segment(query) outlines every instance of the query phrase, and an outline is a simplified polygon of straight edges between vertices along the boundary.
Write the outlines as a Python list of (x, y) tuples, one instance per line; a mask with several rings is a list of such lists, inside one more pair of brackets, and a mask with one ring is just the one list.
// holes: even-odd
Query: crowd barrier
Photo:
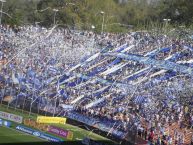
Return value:
[[(115, 130), (114, 129), (113, 133), (109, 130), (107, 129), (111, 129), (105, 126), (105, 125), (93, 123), (94, 119), (88, 118), (85, 115), (85, 118), (81, 118), (81, 116), (78, 120), (78, 115), (74, 115), (74, 117), (70, 116), (65, 116), (67, 119), (66, 124), (69, 124), (80, 127), (80, 128), (91, 131), (97, 134), (99, 134), (104, 137), (108, 138), (116, 142), (126, 142), (126, 144), (130, 144), (135, 140), (131, 139), (128, 140), (127, 136), (125, 133), (126, 137), (127, 138), (123, 138), (124, 134), (120, 132)], [(35, 113), (44, 116), (53, 116), (53, 113), (47, 112), (42, 110), (38, 110), (36, 107), (32, 107), (31, 112), (31, 113)], [(26, 105), (24, 108), (19, 108), (17, 109), (22, 109), (29, 112), (29, 106)], [(9, 104), (6, 102), (2, 102), (2, 104), (7, 105)], [(54, 115), (54, 116), (58, 116), (57, 115), (61, 117), (61, 115), (55, 114)], [(106, 131), (108, 130), (109, 132)]]
[(24, 121), (24, 125), (34, 128), (38, 129), (39, 130), (44, 132), (48, 132), (67, 139), (69, 140), (72, 140), (73, 138), (73, 132), (62, 129), (54, 126), (45, 124), (39, 123), (34, 120), (30, 119), (25, 119)]

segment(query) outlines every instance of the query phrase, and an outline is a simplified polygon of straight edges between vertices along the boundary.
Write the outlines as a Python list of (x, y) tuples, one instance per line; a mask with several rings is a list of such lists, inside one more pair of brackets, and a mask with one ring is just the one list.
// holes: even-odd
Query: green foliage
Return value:
[[(142, 29), (146, 25), (152, 23), (160, 23), (160, 25), (163, 25), (163, 18), (171, 18), (171, 24), (176, 25), (191, 25), (193, 21), (193, 0), (156, 0), (152, 3), (148, 3), (148, 0), (126, 0), (128, 1), (120, 4), (120, 0), (8, 0), (4, 5), (4, 11), (10, 14), (13, 18), (10, 18), (3, 14), (3, 23), (14, 25), (33, 24), (37, 22), (41, 25), (47, 27), (51, 27), (54, 23), (54, 18), (55, 16), (56, 23), (62, 26), (75, 27), (81, 29), (90, 29), (93, 24), (96, 32), (101, 32), (102, 28), (103, 18), (104, 16), (104, 31), (113, 32), (126, 32), (130, 29), (129, 25), (133, 25), (135, 29)], [(54, 12), (53, 9), (58, 9), (58, 12)], [(102, 10), (105, 14), (100, 14)]]

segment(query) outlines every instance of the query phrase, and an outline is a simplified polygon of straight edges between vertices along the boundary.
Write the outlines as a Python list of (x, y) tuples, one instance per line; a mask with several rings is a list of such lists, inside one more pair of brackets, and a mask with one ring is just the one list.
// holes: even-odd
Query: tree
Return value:
[[(193, 21), (193, 13), (192, 9), (193, 5), (193, 0), (120, 0), (57, 0), (7, 0), (6, 5), (5, 3), (4, 11), (10, 14), (13, 18), (8, 18), (7, 16), (3, 16), (3, 23), (14, 25), (33, 24), (36, 22), (40, 22), (39, 24), (45, 27), (49, 27), (53, 25), (55, 16), (57, 23), (61, 26), (65, 26), (76, 27), (82, 29), (90, 29), (93, 24), (96, 32), (101, 32), (103, 20), (104, 17), (104, 31), (117, 32), (122, 32), (127, 31), (127, 25), (132, 25), (137, 28), (153, 23), (157, 22), (162, 23), (164, 18), (170, 18), (172, 24), (182, 25), (181, 24), (191, 25)], [(60, 10), (56, 13), (52, 10), (56, 9)], [(99, 13), (103, 10), (104, 14)], [(40, 10), (47, 9), (44, 11)]]

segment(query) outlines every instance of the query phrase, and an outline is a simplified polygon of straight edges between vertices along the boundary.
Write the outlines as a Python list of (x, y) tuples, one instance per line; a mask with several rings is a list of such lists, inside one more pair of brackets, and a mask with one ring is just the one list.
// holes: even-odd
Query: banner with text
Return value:
[(45, 133), (41, 132), (37, 130), (36, 130), (23, 126), (20, 125), (16, 127), (16, 130), (22, 131), (23, 132), (34, 136), (39, 138), (47, 140), (51, 142), (62, 142), (62, 140), (60, 139)]
[(67, 140), (72, 140), (73, 138), (73, 132), (62, 129), (54, 126), (49, 126), (48, 128), (48, 132), (62, 137), (65, 138), (69, 139)]
[(14, 115), (16, 114), (6, 113), (7, 112), (0, 111), (0, 118), (12, 121), (18, 123), (22, 123), (23, 119), (23, 117), (22, 116)]
[(40, 123), (54, 123), (65, 124), (66, 122), (66, 118), (58, 117), (50, 117), (38, 116), (37, 118), (37, 122)]

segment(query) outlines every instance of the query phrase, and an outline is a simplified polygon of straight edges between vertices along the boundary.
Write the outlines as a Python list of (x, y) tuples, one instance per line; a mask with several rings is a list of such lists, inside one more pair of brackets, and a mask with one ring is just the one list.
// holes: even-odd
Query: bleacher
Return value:
[[(58, 55), (64, 51), (60, 50), (53, 53), (53, 48), (48, 48), (44, 51), (44, 47), (54, 46), (61, 47), (58, 43), (64, 42), (50, 37), (52, 30), (48, 33), (42, 30), (36, 34), (32, 30), (26, 37), (33, 39), (37, 35), (42, 35), (47, 37), (40, 45), (36, 45), (43, 50), (38, 50), (35, 45), (24, 51), (27, 55), (23, 53), (21, 58), (17, 56), (21, 50), (16, 52), (12, 50), (7, 59), (13, 58), (2, 72), (2, 74), (7, 73), (8, 78), (5, 77), (4, 86), (1, 90), (2, 94), (0, 99), (6, 99), (6, 96), (14, 96), (10, 105), (23, 105), (23, 102), (15, 101), (19, 98), (28, 98), (28, 100), (34, 107), (39, 105), (40, 109), (49, 111), (54, 114), (63, 110), (68, 117), (93, 126), (97, 127), (122, 139), (135, 128), (141, 127), (148, 128), (144, 121), (148, 120), (152, 123), (156, 123), (155, 114), (160, 114), (161, 122), (169, 131), (169, 135), (174, 136), (173, 129), (178, 130), (179, 126), (175, 122), (170, 126), (163, 121), (170, 117), (174, 110), (180, 108), (178, 113), (183, 112), (185, 116), (182, 106), (189, 106), (190, 117), (192, 114), (191, 106), (187, 103), (191, 101), (191, 93), (189, 90), (193, 82), (192, 78), (193, 72), (192, 63), (193, 51), (192, 46), (187, 46), (184, 42), (178, 43), (170, 41), (170, 37), (162, 36), (153, 40), (149, 39), (143, 34), (138, 33), (136, 38), (135, 33), (129, 35), (133, 41), (122, 44), (123, 42), (116, 42), (114, 45), (108, 46), (80, 59), (64, 65), (62, 65), (67, 59), (61, 61), (62, 55)], [(191, 143), (192, 129), (188, 129), (189, 133), (184, 134), (185, 143)], [(25, 37), (20, 37), (16, 46), (11, 46), (10, 48), (20, 46), (21, 40), (26, 39)], [(188, 101), (182, 103), (182, 91), (186, 96)], [(29, 42), (24, 40), (26, 46), (31, 46), (35, 40)], [(32, 57), (34, 60), (31, 59), (23, 61), (24, 57), (28, 58)], [(62, 31), (58, 38), (63, 38)], [(59, 101), (59, 105), (56, 106), (56, 101)], [(51, 45), (45, 44), (51, 41)], [(56, 31), (53, 36), (57, 37)], [(180, 120), (178, 119), (171, 119), (174, 121)], [(179, 132), (184, 132), (182, 128)], [(2, 53), (6, 53), (2, 49)], [(119, 44), (123, 45), (116, 47)], [(13, 55), (17, 57), (12, 58)], [(35, 35), (33, 38), (31, 35)]]

